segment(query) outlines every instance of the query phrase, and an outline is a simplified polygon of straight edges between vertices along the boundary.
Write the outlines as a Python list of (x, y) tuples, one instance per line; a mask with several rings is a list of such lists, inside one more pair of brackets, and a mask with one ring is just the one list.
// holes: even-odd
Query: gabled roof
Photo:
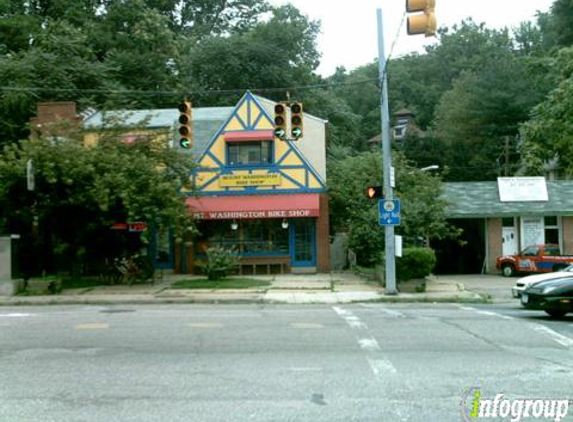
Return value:
[(557, 181), (546, 181), (549, 201), (500, 202), (498, 182), (466, 182), (444, 183), (443, 198), (450, 204), (446, 209), (446, 217), (451, 218), (474, 218), (507, 217), (518, 215), (538, 215), (542, 216), (567, 215), (573, 215), (573, 180), (559, 180)]

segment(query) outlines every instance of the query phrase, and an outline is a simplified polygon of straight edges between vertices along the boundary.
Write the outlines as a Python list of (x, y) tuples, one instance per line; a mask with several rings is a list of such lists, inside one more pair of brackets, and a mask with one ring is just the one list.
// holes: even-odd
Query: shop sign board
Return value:
[(319, 216), (319, 209), (293, 209), (291, 210), (267, 210), (245, 211), (218, 211), (196, 212), (192, 215), (197, 219), (216, 220), (233, 219), (254, 219), (277, 218), (294, 218), (317, 217)]
[(270, 173), (266, 174), (235, 174), (221, 175), (219, 179), (219, 187), (237, 187), (260, 186), (276, 186), (281, 184), (281, 175), (278, 173)]
[(538, 201), (548, 201), (548, 192), (545, 177), (500, 177), (498, 180), (499, 196), (501, 202), (515, 202)]

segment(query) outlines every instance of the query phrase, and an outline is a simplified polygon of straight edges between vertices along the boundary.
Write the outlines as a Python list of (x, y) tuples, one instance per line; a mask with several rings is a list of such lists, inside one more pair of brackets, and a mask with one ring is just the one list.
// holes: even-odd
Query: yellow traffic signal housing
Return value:
[(303, 108), (301, 102), (294, 102), (290, 105), (291, 115), (291, 134), (294, 139), (297, 140), (303, 136)]
[(179, 127), (178, 131), (179, 135), (179, 144), (181, 148), (188, 149), (192, 149), (192, 120), (191, 116), (192, 110), (190, 101), (182, 101), (178, 107), (180, 113), (179, 118)]
[[(409, 35), (425, 34), (426, 37), (436, 35), (437, 23), (434, 11), (436, 0), (406, 0), (406, 9), (409, 14), (415, 12), (407, 17), (407, 31)], [(416, 13), (417, 12), (424, 12), (422, 13)]]
[(275, 131), (274, 129), (275, 136), (281, 139), (286, 139), (287, 131), (286, 127), (287, 125), (287, 116), (286, 118), (287, 109), (286, 104), (281, 102), (275, 105), (274, 111), (275, 111), (274, 117)]

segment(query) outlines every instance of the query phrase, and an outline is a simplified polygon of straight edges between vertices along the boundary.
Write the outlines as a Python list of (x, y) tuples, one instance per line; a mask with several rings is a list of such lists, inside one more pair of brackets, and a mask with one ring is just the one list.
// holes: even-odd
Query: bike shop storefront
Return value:
[[(207, 248), (214, 246), (221, 246), (236, 251), (240, 258), (239, 273), (244, 274), (304, 273), (324, 271), (325, 263), (325, 251), (328, 247), (327, 216), (321, 208), (321, 199), (319, 194), (293, 194), (291, 195), (273, 195), (231, 196), (188, 198), (187, 202), (197, 220), (197, 226), (200, 233), (193, 242), (193, 263), (205, 259)], [(191, 268), (187, 272), (193, 272)]]

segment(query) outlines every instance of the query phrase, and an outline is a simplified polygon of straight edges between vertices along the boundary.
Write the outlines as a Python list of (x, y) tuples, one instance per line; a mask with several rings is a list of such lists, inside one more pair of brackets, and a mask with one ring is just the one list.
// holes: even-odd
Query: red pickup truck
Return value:
[(537, 245), (529, 246), (516, 255), (506, 255), (498, 257), (496, 263), (497, 269), (501, 271), (504, 276), (509, 277), (519, 273), (541, 273), (561, 270), (573, 263), (573, 255), (561, 255), (558, 245), (549, 245)]

